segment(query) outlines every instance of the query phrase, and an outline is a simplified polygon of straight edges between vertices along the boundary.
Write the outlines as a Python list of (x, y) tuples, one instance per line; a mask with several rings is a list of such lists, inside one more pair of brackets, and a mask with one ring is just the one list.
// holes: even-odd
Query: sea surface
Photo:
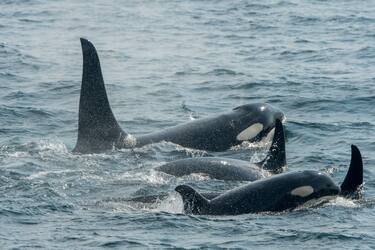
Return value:
[[(271, 0), (259, 1), (193, 0), (189, 1), (171, 0), (84, 1), (66, 0), (0, 0), (0, 249), (114, 249), (145, 248), (228, 249), (375, 249), (375, 1), (334, 0), (330, 1), (308, 0)], [(358, 146), (364, 158), (364, 198), (358, 201), (339, 198), (327, 204), (314, 208), (303, 207), (293, 212), (253, 214), (234, 216), (193, 216), (184, 214), (181, 198), (173, 190), (179, 184), (187, 183), (200, 190), (226, 190), (245, 183), (217, 181), (198, 174), (177, 178), (156, 172), (154, 168), (171, 160), (201, 156), (223, 156), (255, 162), (265, 156), (269, 143), (249, 143), (218, 153), (195, 150), (164, 142), (135, 149), (114, 150), (106, 153), (85, 155), (72, 154), (77, 135), (78, 106), (82, 71), (81, 36), (93, 42), (98, 51), (112, 109), (124, 130), (134, 135), (156, 131), (163, 128), (228, 111), (237, 106), (255, 102), (266, 102), (281, 108), (287, 116), (286, 126), (288, 171), (309, 169), (324, 171), (341, 184), (349, 165), (351, 143)], [(167, 198), (151, 204), (143, 204), (126, 201), (132, 197), (162, 193), (170, 193)]]

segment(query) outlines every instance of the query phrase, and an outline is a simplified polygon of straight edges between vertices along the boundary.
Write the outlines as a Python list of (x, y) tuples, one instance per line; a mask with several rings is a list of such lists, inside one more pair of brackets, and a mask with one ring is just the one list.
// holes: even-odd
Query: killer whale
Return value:
[(228, 191), (212, 199), (207, 199), (188, 185), (181, 185), (174, 188), (182, 197), (184, 205), (184, 209), (186, 213), (212, 215), (233, 215), (262, 212), (278, 212), (293, 209), (303, 204), (308, 201), (328, 196), (335, 196), (340, 195), (347, 196), (351, 196), (359, 192), (363, 182), (363, 171), (362, 158), (360, 152), (356, 146), (352, 145), (352, 156), (349, 169), (343, 183), (339, 186), (326, 174), (321, 172), (309, 170), (285, 173), (260, 180), (251, 183)]
[(173, 161), (157, 167), (156, 170), (172, 175), (180, 177), (186, 175), (197, 173), (205, 174), (214, 179), (237, 181), (254, 181), (273, 174), (281, 173), (286, 165), (285, 140), (282, 122), (278, 119), (276, 119), (273, 140), (267, 155), (263, 161), (253, 164), (247, 161), (218, 157), (205, 157), (189, 158)]
[[(189, 175), (193, 173), (203, 173), (215, 179), (235, 181), (252, 181), (257, 180), (269, 175), (281, 173), (285, 165), (286, 167), (285, 140), (283, 126), (280, 120), (276, 120), (275, 130), (272, 142), (267, 155), (264, 160), (258, 163), (252, 164), (246, 161), (236, 160), (227, 158), (213, 157), (205, 157), (191, 158), (174, 161), (158, 167), (156, 170), (175, 176), (180, 176)], [(124, 200), (128, 202), (145, 203), (155, 203), (170, 196), (171, 195), (167, 192), (150, 195), (138, 195)], [(222, 194), (222, 192), (205, 192), (200, 194), (206, 199), (210, 200)]]
[(125, 132), (118, 123), (111, 109), (108, 99), (105, 87), (99, 59), (97, 52), (93, 44), (85, 39), (81, 38), (81, 43), (83, 58), (83, 70), (79, 106), (78, 133), (77, 141), (73, 152), (82, 153), (98, 153), (115, 148), (126, 148), (141, 147), (147, 144), (166, 141), (178, 144), (185, 147), (202, 150), (215, 151), (222, 151), (246, 141), (256, 141), (266, 136), (274, 127), (276, 119), (284, 120), (285, 116), (281, 111), (269, 104), (263, 103), (258, 103), (243, 105), (235, 108), (231, 111), (215, 116), (196, 120), (188, 123), (165, 129), (161, 131), (140, 136), (135, 137)]

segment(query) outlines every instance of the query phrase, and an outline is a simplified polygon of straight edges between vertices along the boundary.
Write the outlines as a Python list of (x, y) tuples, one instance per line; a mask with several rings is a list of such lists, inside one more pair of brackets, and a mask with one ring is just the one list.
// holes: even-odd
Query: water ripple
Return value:
[[(375, 244), (375, 236), (373, 232), (375, 185), (373, 168), (375, 144), (375, 97), (373, 65), (375, 53), (374, 16), (375, 6), (373, 2), (343, 1), (239, 1), (229, 4), (225, 0), (205, 1), (122, 1), (118, 0), (82, 2), (70, 0), (57, 1), (3, 0), (0, 4), (0, 28), (2, 36), (0, 43), (0, 162), (0, 201), (1, 249), (43, 248), (49, 249), (136, 248), (227, 248), (246, 249), (250, 246), (261, 249), (294, 248), (318, 249), (322, 248), (343, 249), (369, 248)], [(86, 37), (94, 42), (98, 50), (109, 99), (115, 115), (126, 132), (137, 134), (153, 131), (226, 111), (243, 104), (254, 102), (267, 102), (282, 109), (288, 117), (286, 125), (288, 171), (310, 169), (324, 171), (339, 183), (344, 179), (350, 160), (350, 144), (357, 144), (364, 157), (364, 199), (357, 201), (342, 199), (317, 207), (303, 207), (293, 212), (251, 214), (238, 216), (193, 216), (184, 214), (181, 199), (174, 189), (178, 184), (189, 184), (202, 191), (227, 190), (245, 183), (217, 181), (201, 175), (192, 175), (179, 178), (158, 173), (154, 168), (172, 160), (194, 157), (216, 156), (236, 158), (253, 162), (263, 158), (268, 146), (267, 142), (256, 144), (244, 143), (225, 152), (209, 152), (190, 149), (164, 142), (135, 149), (114, 150), (99, 154), (79, 155), (71, 152), (76, 142), (79, 97), (82, 68), (80, 37)], [(165, 193), (165, 197), (150, 204), (130, 202), (129, 198)]]

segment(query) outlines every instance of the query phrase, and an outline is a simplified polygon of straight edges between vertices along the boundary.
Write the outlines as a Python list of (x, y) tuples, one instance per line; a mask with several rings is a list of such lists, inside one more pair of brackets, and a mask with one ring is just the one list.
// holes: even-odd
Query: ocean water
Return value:
[[(158, 248), (314, 249), (375, 249), (375, 243), (375, 111), (375, 1), (346, 1), (293, 0), (241, 1), (118, 0), (98, 1), (48, 0), (0, 0), (0, 249), (97, 249)], [(288, 171), (309, 169), (327, 172), (339, 183), (344, 179), (350, 160), (350, 144), (359, 146), (364, 158), (364, 200), (353, 201), (340, 198), (319, 208), (303, 208), (292, 212), (275, 214), (250, 214), (238, 216), (192, 216), (183, 214), (181, 198), (172, 190), (177, 184), (188, 183), (201, 190), (225, 190), (242, 184), (215, 180), (198, 175), (176, 178), (156, 172), (153, 168), (171, 160), (197, 156), (216, 155), (251, 161), (262, 159), (268, 143), (248, 144), (220, 153), (215, 153), (193, 150), (169, 143), (159, 143), (132, 150), (116, 150), (102, 154), (76, 155), (71, 153), (76, 141), (79, 97), (82, 68), (80, 37), (85, 37), (94, 43), (99, 53), (111, 106), (122, 127), (134, 136), (226, 111), (240, 105), (255, 102), (267, 102), (281, 108), (287, 116), (286, 130)], [(148, 205), (128, 202), (127, 198), (169, 191), (169, 198)]]

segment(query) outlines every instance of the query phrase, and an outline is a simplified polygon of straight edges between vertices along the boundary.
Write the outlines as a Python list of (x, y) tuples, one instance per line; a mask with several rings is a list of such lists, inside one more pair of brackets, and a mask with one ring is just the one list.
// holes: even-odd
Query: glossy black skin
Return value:
[(261, 165), (259, 164), (252, 164), (247, 161), (238, 160), (226, 158), (214, 157), (200, 157), (198, 158), (191, 158), (183, 159), (164, 164), (164, 165), (157, 167), (156, 170), (172, 175), (179, 177), (196, 173), (202, 173), (209, 176), (214, 179), (232, 181), (254, 181), (265, 177), (271, 174), (267, 171), (260, 169)]
[(214, 157), (207, 157), (189, 158), (170, 162), (156, 168), (158, 170), (171, 175), (178, 176), (178, 177), (195, 173), (199, 173), (207, 175), (212, 178), (223, 180), (248, 181), (252, 181), (260, 179), (273, 174), (281, 173), (286, 165), (285, 138), (283, 126), (281, 120), (276, 119), (274, 133), (271, 145), (265, 158), (260, 162), (251, 164), (250, 162), (228, 158)]
[(247, 128), (256, 123), (263, 123), (263, 130), (254, 138), (249, 141), (257, 141), (264, 137), (274, 128), (276, 119), (284, 120), (284, 114), (276, 108), (266, 103), (255, 103), (241, 106), (235, 108), (231, 111), (220, 115), (207, 118), (198, 119), (191, 122), (166, 129), (159, 132), (138, 136), (136, 146), (139, 147), (152, 143), (163, 141), (168, 141), (182, 146), (201, 150), (216, 151), (224, 151), (243, 142), (236, 139), (237, 135)]
[[(340, 195), (349, 198), (356, 199), (360, 198), (362, 193), (363, 177), (363, 166), (362, 157), (360, 152), (356, 145), (352, 145), (352, 155), (349, 168), (346, 175), (344, 180), (340, 187), (341, 190)], [(185, 200), (185, 209), (188, 211), (193, 212), (199, 214), (199, 208), (205, 206), (204, 202), (199, 202), (199, 194), (198, 194), (191, 188), (187, 186), (179, 186), (180, 193), (185, 194), (184, 202)], [(153, 203), (158, 200), (163, 199), (169, 196), (168, 192), (155, 195), (140, 196), (127, 199), (127, 201), (149, 203)], [(211, 200), (222, 195), (224, 193), (216, 192), (210, 192), (208, 193), (199, 193), (207, 200)], [(324, 195), (324, 191), (318, 192), (317, 196)], [(277, 194), (277, 199), (280, 199), (279, 194), (276, 189), (274, 194)], [(198, 202), (197, 201), (194, 207), (192, 203), (195, 198)], [(324, 182), (320, 182), (321, 187), (325, 187)], [(326, 181), (327, 185), (331, 185), (330, 180)], [(313, 176), (319, 172), (312, 172)], [(197, 212), (190, 208), (196, 208)], [(189, 199), (191, 195), (194, 199), (190, 199)], [(314, 182), (319, 183), (319, 180)], [(284, 151), (283, 147), (281, 151)], [(309, 174), (307, 173), (307, 179)], [(278, 127), (278, 124), (275, 126)], [(324, 176), (322, 179), (324, 180)]]
[(255, 123), (259, 123), (263, 124), (263, 129), (256, 138), (251, 139), (251, 141), (256, 141), (265, 136), (274, 126), (276, 119), (284, 120), (284, 115), (281, 111), (270, 105), (265, 103), (258, 103), (243, 105), (233, 109), (232, 111), (215, 116), (197, 120), (184, 124), (173, 127), (157, 132), (136, 137), (135, 140), (129, 140), (129, 134), (122, 130), (113, 114), (109, 103), (101, 70), (100, 62), (95, 48), (92, 43), (85, 39), (81, 39), (83, 58), (83, 70), (79, 110), (78, 133), (78, 137), (76, 145), (73, 152), (84, 153), (98, 153), (117, 148), (126, 148), (141, 147), (148, 144), (166, 141), (178, 144), (185, 147), (202, 150), (215, 151), (223, 151), (242, 142), (236, 139), (237, 135), (250, 126)]
[[(185, 212), (195, 214), (218, 215), (234, 215), (250, 213), (267, 212), (277, 212), (295, 208), (312, 199), (337, 195), (340, 193), (340, 187), (327, 175), (323, 173), (314, 171), (299, 171), (297, 172), (291, 172), (273, 176), (265, 179), (259, 180), (232, 190), (226, 192), (211, 200), (207, 200), (189, 186), (183, 185), (176, 187), (176, 191), (180, 193), (183, 199), (184, 203)], [(314, 191), (311, 195), (304, 197), (292, 195), (290, 191), (302, 186), (309, 186), (313, 187)]]

